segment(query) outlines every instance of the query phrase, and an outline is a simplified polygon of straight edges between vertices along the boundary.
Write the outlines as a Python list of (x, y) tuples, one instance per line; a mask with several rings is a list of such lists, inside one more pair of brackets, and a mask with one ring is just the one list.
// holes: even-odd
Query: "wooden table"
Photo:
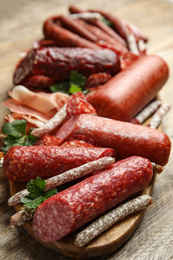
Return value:
[[(30, 48), (33, 41), (42, 37), (42, 23), (48, 16), (62, 13), (66, 14), (68, 5), (74, 2), (70, 0), (56, 0), (43, 1), (21, 0), (15, 1), (11, 0), (1, 1), (0, 2), (0, 25), (1, 29), (0, 38), (0, 101), (2, 102), (7, 96), (7, 92), (12, 86), (12, 75), (15, 65), (19, 58), (18, 53), (25, 49)], [(142, 260), (146, 259), (155, 260), (169, 260), (173, 259), (173, 161), (171, 153), (170, 160), (162, 174), (157, 176), (156, 182), (153, 193), (153, 204), (148, 209), (141, 223), (136, 231), (127, 243), (117, 251), (109, 255), (98, 258), (101, 259), (115, 259)], [(114, 14), (135, 24), (145, 32), (149, 37), (148, 53), (157, 54), (164, 58), (170, 66), (170, 78), (160, 93), (162, 101), (173, 105), (173, 75), (171, 71), (173, 67), (173, 1), (155, 0), (124, 0), (120, 1), (106, 0), (78, 0), (74, 3), (82, 8), (92, 7), (103, 8)], [(28, 235), (24, 228), (12, 229), (8, 229), (10, 217), (14, 213), (14, 209), (8, 207), (7, 200), (9, 193), (8, 183), (1, 173), (0, 178), (0, 190), (1, 194), (0, 201), (0, 259), (12, 260), (39, 260), (43, 259), (48, 260), (56, 259), (63, 260), (71, 259), (45, 248)], [(167, 133), (171, 140), (173, 140), (173, 110), (171, 110), (164, 119), (163, 124), (163, 131)], [(0, 123), (2, 126), (3, 116), (8, 112), (5, 108), (1, 106), (1, 119)]]

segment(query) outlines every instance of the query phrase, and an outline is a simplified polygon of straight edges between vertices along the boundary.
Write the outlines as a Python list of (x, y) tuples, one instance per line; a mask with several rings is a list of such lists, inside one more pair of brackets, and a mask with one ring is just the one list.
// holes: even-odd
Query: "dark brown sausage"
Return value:
[(114, 75), (120, 71), (120, 63), (119, 58), (113, 51), (106, 49), (95, 50), (84, 48), (66, 48), (50, 47), (46, 47), (48, 48), (32, 49), (26, 56), (19, 64), (15, 71), (13, 81), (15, 85), (19, 84), (25, 79), (30, 76), (35, 75), (42, 75), (50, 78), (55, 81), (64, 80), (69, 80), (69, 75), (71, 70), (74, 70), (86, 76), (96, 73), (101, 72), (106, 72)]
[(168, 161), (169, 155), (170, 153), (171, 143), (167, 135), (159, 130), (155, 129), (151, 129), (145, 126), (110, 119), (86, 114), (82, 114), (70, 119), (61, 127), (57, 134), (58, 137), (63, 139), (68, 137), (72, 135), (85, 135), (90, 137), (94, 139), (97, 144), (102, 147), (109, 147), (115, 149), (119, 160), (131, 156), (136, 155), (144, 157), (157, 164), (161, 165), (165, 165)]
[(106, 156), (115, 157), (115, 152), (113, 149), (97, 148), (79, 148), (77, 147), (73, 148), (54, 146), (16, 146), (9, 149), (4, 158), (4, 172), (7, 178), (13, 181), (18, 182), (26, 182), (30, 180), (30, 179), (34, 179), (38, 176), (44, 179), (51, 177), (66, 171), (73, 168), (77, 167), (83, 164), (97, 159)]
[(161, 58), (157, 56), (152, 55), (148, 56), (143, 56), (134, 61), (134, 62), (123, 71), (122, 71), (115, 76), (105, 84), (94, 89), (90, 91), (87, 95), (87, 101), (92, 104), (95, 108), (98, 115), (101, 116), (115, 119), (117, 120), (128, 121), (132, 118), (155, 97), (158, 92), (168, 79), (169, 70), (167, 65), (165, 61)]
[(108, 210), (109, 210), (129, 197), (145, 188), (151, 181), (153, 174), (152, 164), (147, 159), (140, 157), (131, 157), (114, 164), (107, 169), (98, 173), (55, 195), (44, 202), (38, 207), (34, 215), (33, 222), (33, 229), (36, 236), (41, 240), (45, 242), (53, 242), (62, 238), (100, 215)]

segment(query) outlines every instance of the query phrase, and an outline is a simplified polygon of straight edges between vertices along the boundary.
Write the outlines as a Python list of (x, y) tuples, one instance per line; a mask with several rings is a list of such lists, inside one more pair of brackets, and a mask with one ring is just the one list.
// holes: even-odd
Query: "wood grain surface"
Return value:
[[(48, 16), (68, 12), (68, 5), (75, 4), (70, 0), (51, 0), (47, 1), (35, 0), (8, 0), (4, 1), (0, 0), (0, 24), (1, 30), (0, 39), (0, 99), (1, 103), (7, 98), (7, 91), (12, 88), (12, 76), (15, 65), (19, 58), (18, 53), (31, 47), (33, 41), (42, 37), (42, 23)], [(173, 259), (173, 161), (171, 152), (170, 160), (162, 174), (157, 176), (155, 186), (153, 192), (153, 203), (147, 210), (141, 223), (133, 235), (121, 248), (114, 252), (105, 256), (96, 258), (102, 260), (109, 259), (124, 260), (169, 260)], [(104, 9), (118, 16), (135, 24), (140, 28), (149, 36), (148, 53), (157, 54), (164, 58), (167, 62), (170, 68), (170, 78), (160, 93), (161, 100), (166, 103), (173, 105), (173, 76), (172, 72), (173, 64), (173, 2), (161, 0), (124, 0), (120, 1), (110, 0), (79, 0), (74, 3), (80, 7), (83, 8), (91, 7)], [(27, 233), (23, 227), (16, 229), (10, 229), (9, 224), (10, 216), (15, 213), (13, 208), (8, 207), (7, 202), (9, 196), (9, 188), (8, 183), (1, 170), (0, 175), (0, 259), (3, 260), (39, 260), (43, 259), (48, 260), (70, 260), (71, 258), (64, 256), (41, 245), (37, 242)], [(172, 108), (163, 121), (163, 130), (170, 138), (173, 142), (173, 110)], [(3, 122), (3, 116), (8, 112), (1, 104), (0, 108), (1, 113), (0, 120), (0, 126)]]

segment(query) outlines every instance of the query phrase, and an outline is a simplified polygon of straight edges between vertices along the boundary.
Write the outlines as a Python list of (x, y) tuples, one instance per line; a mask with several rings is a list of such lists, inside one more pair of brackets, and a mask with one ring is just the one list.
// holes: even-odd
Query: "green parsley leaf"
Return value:
[(76, 92), (82, 91), (82, 88), (77, 85), (73, 84), (70, 86), (69, 93), (72, 94)]
[(70, 83), (66, 81), (62, 81), (60, 82), (55, 84), (50, 87), (50, 90), (53, 92), (58, 92), (67, 93), (67, 95), (70, 87)]
[(26, 186), (29, 193), (29, 195), (21, 199), (21, 201), (27, 209), (35, 209), (44, 201), (54, 195), (58, 193), (57, 189), (52, 189), (46, 192), (44, 190), (46, 186), (46, 182), (39, 177), (37, 177), (36, 180), (31, 179), (30, 182), (27, 183), (27, 186)]
[(81, 74), (76, 72), (77, 71), (72, 71), (70, 72), (69, 81), (61, 81), (57, 83), (56, 84), (51, 86), (50, 89), (53, 92), (60, 92), (68, 94), (72, 94), (76, 92), (83, 91), (83, 88), (85, 84), (87, 78)]
[(2, 133), (6, 135), (7, 135), (3, 140), (3, 145), (1, 148), (1, 149), (5, 154), (8, 150), (8, 149), (14, 146), (20, 145), (21, 146), (29, 146), (34, 144), (38, 139), (37, 137), (31, 135), (31, 131), (28, 136), (26, 133), (26, 129), (27, 121), (22, 119), (23, 120), (15, 120), (11, 123), (5, 123), (2, 127)]
[(101, 19), (103, 23), (110, 27), (112, 26), (112, 22), (104, 17), (103, 15)]
[(86, 77), (81, 74), (76, 72), (77, 71), (71, 71), (70, 74), (70, 85), (76, 85), (80, 87), (81, 88), (83, 88), (85, 84), (86, 80)]

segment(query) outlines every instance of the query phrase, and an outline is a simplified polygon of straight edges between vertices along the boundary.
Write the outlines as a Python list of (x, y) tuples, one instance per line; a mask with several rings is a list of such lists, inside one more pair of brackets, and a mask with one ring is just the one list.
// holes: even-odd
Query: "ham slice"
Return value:
[(22, 118), (26, 120), (34, 126), (39, 127), (43, 126), (46, 122), (56, 114), (64, 105), (66, 103), (69, 96), (63, 93), (58, 92), (54, 93), (33, 92), (29, 90), (23, 86), (20, 85), (15, 87), (14, 86), (13, 90), (9, 91), (9, 96), (12, 98), (9, 98), (2, 104), (6, 107), (12, 112), (7, 117), (6, 115), (6, 120), (10, 122), (11, 122), (15, 119), (22, 119)]

